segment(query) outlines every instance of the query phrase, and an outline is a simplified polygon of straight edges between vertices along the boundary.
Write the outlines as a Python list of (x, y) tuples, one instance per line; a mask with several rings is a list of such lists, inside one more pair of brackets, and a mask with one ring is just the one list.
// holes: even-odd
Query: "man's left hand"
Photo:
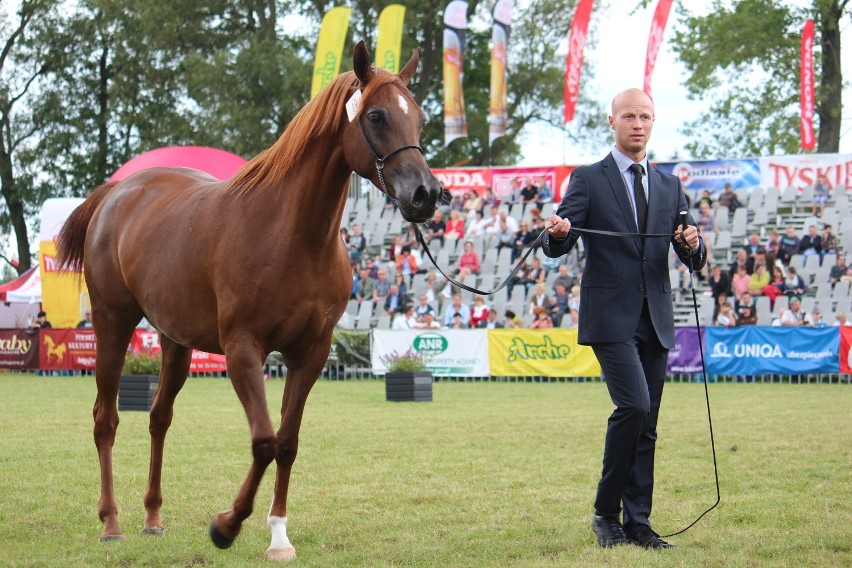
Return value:
[(699, 236), (697, 227), (689, 225), (684, 232), (680, 226), (677, 227), (675, 231), (675, 240), (679, 243), (682, 248), (693, 251), (697, 249), (699, 244)]

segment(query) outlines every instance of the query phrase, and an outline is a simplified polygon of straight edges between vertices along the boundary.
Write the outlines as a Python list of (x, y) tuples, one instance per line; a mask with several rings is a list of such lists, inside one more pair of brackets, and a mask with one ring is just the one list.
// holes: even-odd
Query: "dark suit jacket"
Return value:
[[(585, 345), (610, 342), (624, 342), (632, 337), (639, 321), (643, 304), (643, 296), (647, 296), (651, 319), (662, 346), (671, 349), (674, 345), (674, 323), (668, 260), (671, 239), (657, 238), (644, 239), (582, 234), (586, 257), (581, 284), (579, 343)], [(632, 233), (639, 232), (673, 234), (679, 223), (678, 211), (689, 211), (678, 179), (651, 166), (648, 173), (649, 198), (646, 230), (638, 230), (624, 181), (611, 154), (596, 164), (578, 167), (572, 172), (568, 188), (556, 214), (571, 221), (572, 227)], [(570, 251), (581, 234), (572, 230), (565, 239), (557, 239), (546, 234), (543, 240), (543, 250), (549, 257), (558, 257)], [(692, 257), (694, 271), (702, 268), (706, 259), (706, 249), (702, 240)], [(689, 265), (689, 254), (674, 243), (674, 249), (683, 263)], [(690, 215), (688, 224), (695, 225)]]

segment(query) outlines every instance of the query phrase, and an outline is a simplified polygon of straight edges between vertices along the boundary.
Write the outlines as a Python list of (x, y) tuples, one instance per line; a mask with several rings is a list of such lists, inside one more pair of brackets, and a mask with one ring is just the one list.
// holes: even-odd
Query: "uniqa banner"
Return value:
[(662, 171), (674, 175), (681, 181), (683, 189), (689, 192), (691, 197), (704, 190), (716, 191), (722, 189), (726, 183), (730, 183), (733, 189), (750, 189), (761, 185), (760, 162), (756, 159), (726, 159), (724, 160), (701, 160), (677, 162), (662, 162), (654, 165)]
[(388, 370), (383, 359), (392, 354), (400, 355), (410, 351), (424, 355), (427, 361), (427, 369), (435, 376), (472, 377), (483, 377), (489, 375), (487, 330), (413, 330), (395, 331), (373, 329), (371, 335), (371, 363), (374, 373), (383, 374)]
[(344, 44), (348, 30), (351, 11), (348, 7), (339, 6), (328, 11), (323, 17), (317, 43), (311, 90), (311, 98), (315, 97), (323, 88), (332, 82), (339, 72)]
[(602, 372), (591, 348), (577, 344), (577, 330), (573, 329), (552, 328), (544, 330), (514, 329), (492, 330), (488, 331), (488, 341), (491, 375), (498, 376), (599, 377)]
[(512, 18), (513, 0), (498, 0), (494, 9), (492, 32), (490, 86), (489, 125), (489, 144), (499, 137), (506, 135), (508, 128), (507, 92), (508, 68), (508, 47)]
[(838, 352), (840, 335), (836, 328), (797, 328), (794, 334), (787, 328), (767, 326), (746, 326), (733, 328), (711, 327), (705, 328), (706, 346), (705, 351), (708, 374), (735, 375), (834, 373), (839, 371)]
[(690, 374), (702, 372), (702, 366), (700, 349), (704, 334), (702, 329), (701, 335), (695, 327), (679, 327), (675, 329), (675, 346), (668, 353), (667, 374)]
[(465, 34), (467, 27), (467, 2), (460, 0), (452, 0), (447, 6), (444, 13), (443, 48), (443, 87), (445, 138), (445, 145), (449, 145), (454, 139), (467, 137), (467, 129), (463, 89), (464, 64), (465, 52)]
[(378, 21), (378, 31), (376, 53), (376, 66), (395, 74), (399, 72), (401, 44), (405, 14), (405, 7), (398, 4), (391, 4), (381, 11)]
[(825, 174), (832, 186), (842, 185), (848, 188), (852, 186), (852, 154), (800, 154), (796, 155), (765, 157), (759, 158), (761, 175), (760, 187), (768, 188), (772, 187), (782, 189), (791, 186), (801, 189), (814, 184), (819, 174)]

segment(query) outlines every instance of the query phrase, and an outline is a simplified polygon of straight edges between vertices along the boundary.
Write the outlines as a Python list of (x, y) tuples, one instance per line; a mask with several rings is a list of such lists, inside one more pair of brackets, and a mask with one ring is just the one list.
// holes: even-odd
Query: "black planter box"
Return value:
[(406, 372), (399, 371), (395, 372), (389, 372), (385, 374), (386, 392), (386, 400), (395, 402), (400, 401), (411, 401), (424, 402), (433, 401), (432, 392), (433, 378), (431, 372), (425, 371), (412, 371)]
[(120, 379), (118, 398), (118, 410), (146, 411), (150, 411), (154, 396), (158, 386), (158, 375), (123, 375)]

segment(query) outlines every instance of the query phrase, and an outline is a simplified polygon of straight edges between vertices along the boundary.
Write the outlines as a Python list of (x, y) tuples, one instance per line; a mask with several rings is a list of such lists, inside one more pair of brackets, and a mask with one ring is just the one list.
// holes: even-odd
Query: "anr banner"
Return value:
[(736, 375), (834, 373), (839, 369), (838, 359), (839, 337), (837, 328), (797, 328), (793, 330), (788, 328), (768, 326), (745, 326), (733, 328), (711, 327), (705, 328), (707, 371), (713, 374)]
[(394, 353), (401, 354), (411, 351), (423, 354), (427, 360), (427, 369), (435, 376), (472, 377), (484, 377), (489, 375), (487, 330), (413, 330), (395, 331), (373, 329), (371, 335), (371, 364), (375, 374), (384, 374), (387, 370), (382, 358)]
[(590, 347), (577, 344), (577, 329), (552, 328), (544, 330), (516, 329), (490, 330), (488, 334), (491, 376), (537, 376), (560, 377), (596, 377), (601, 375), (601, 369)]

